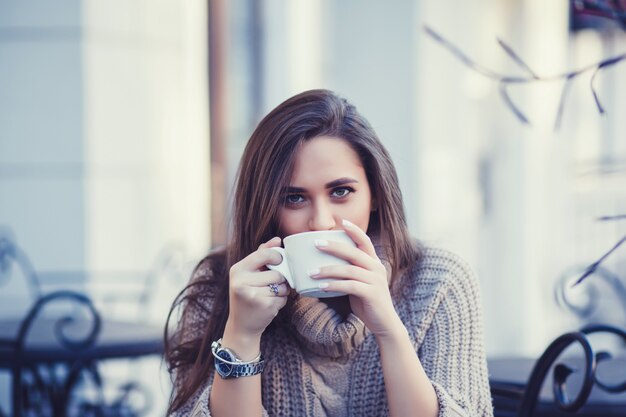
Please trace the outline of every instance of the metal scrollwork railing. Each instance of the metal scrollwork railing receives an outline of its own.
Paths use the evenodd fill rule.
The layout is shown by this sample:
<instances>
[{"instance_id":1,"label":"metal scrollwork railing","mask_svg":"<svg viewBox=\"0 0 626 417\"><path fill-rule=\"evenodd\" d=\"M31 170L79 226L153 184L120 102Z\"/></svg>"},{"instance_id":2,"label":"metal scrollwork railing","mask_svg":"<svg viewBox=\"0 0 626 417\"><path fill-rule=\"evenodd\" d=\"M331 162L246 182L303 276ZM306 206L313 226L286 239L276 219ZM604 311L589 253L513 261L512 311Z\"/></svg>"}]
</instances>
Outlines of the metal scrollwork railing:
<instances>
[{"instance_id":1,"label":"metal scrollwork railing","mask_svg":"<svg viewBox=\"0 0 626 417\"><path fill-rule=\"evenodd\" d=\"M526 390L522 399L519 413L519 417L532 417L539 399L539 395L545 379L554 362L565 349L577 341L583 348L585 355L585 375L583 384L576 398L572 401L568 401L565 391L566 380L572 371L567 365L559 364L554 368L553 377L553 391L556 402L559 408L565 411L574 412L581 408L587 400L594 382L593 378L596 367L596 359L589 341L582 332L574 332L565 334L556 339L544 352L537 362L528 381Z\"/></svg>"},{"instance_id":2,"label":"metal scrollwork railing","mask_svg":"<svg viewBox=\"0 0 626 417\"><path fill-rule=\"evenodd\" d=\"M619 304L623 313L623 317L626 323L626 286L619 276L615 274L608 269L601 266L599 266L594 270L593 275L597 275L597 279L592 280L588 280L576 286L573 285L582 272L586 270L586 267L578 267L569 269L563 273L556 283L554 290L554 294L557 305L570 311L583 321L590 319L593 314L597 311L600 305L600 300L611 294L614 294L614 298Z\"/></svg>"},{"instance_id":3,"label":"metal scrollwork railing","mask_svg":"<svg viewBox=\"0 0 626 417\"><path fill-rule=\"evenodd\" d=\"M30 310L20 326L16 342L20 351L24 349L25 342L33 323L45 305L55 300L63 299L77 302L84 305L92 316L89 321L92 325L90 330L85 336L73 339L67 336L63 330L77 320L75 315L64 315L56 319L54 326L56 339L66 348L71 349L84 349L90 347L95 341L101 327L101 318L91 301L86 295L71 291L56 291L39 298L35 304Z\"/></svg>"},{"instance_id":4,"label":"metal scrollwork railing","mask_svg":"<svg viewBox=\"0 0 626 417\"><path fill-rule=\"evenodd\" d=\"M586 327L579 331L565 334L554 340L544 352L535 365L521 397L520 404L517 414L518 417L532 417L535 413L541 389L549 374L550 369L553 369L552 376L554 401L559 409L567 412L574 413L580 410L586 403L594 385L607 392L612 393L626 392L626 380L616 384L608 384L599 379L596 372L598 364L611 359L613 355L604 351L595 353L589 340L588 335L600 333L609 333L619 336L626 344L626 331L617 327L608 325L595 325ZM576 397L572 400L568 399L567 392L567 379L576 371L567 365L562 363L554 364L562 353L574 344L579 344L584 352L583 378L581 386Z\"/></svg>"},{"instance_id":5,"label":"metal scrollwork railing","mask_svg":"<svg viewBox=\"0 0 626 417\"><path fill-rule=\"evenodd\" d=\"M66 416L71 392L79 381L82 374L91 366L90 362L77 359L72 360L72 364L55 363L45 364L31 362L28 357L28 346L27 342L37 320L41 316L41 312L54 301L67 301L78 304L85 308L88 314L72 309L72 314L66 312L51 320L54 338L66 350L78 352L90 348L96 341L101 328L101 318L91 301L86 295L70 291L56 291L39 298L20 324L16 337L10 341L4 340L0 341L5 346L14 350L12 395L13 401L13 416L48 415L55 416ZM81 328L80 335L68 333L71 325L80 322ZM47 343L56 341L51 339Z\"/></svg>"},{"instance_id":6,"label":"metal scrollwork railing","mask_svg":"<svg viewBox=\"0 0 626 417\"><path fill-rule=\"evenodd\" d=\"M593 325L583 328L581 331L585 334L590 335L596 333L611 333L620 337L626 345L626 330L615 326L605 325ZM599 380L596 374L594 374L594 380L600 389L606 392L613 393L617 393L626 392L626 379L620 383L612 384L605 383ZM609 352L601 351L596 356L597 363L602 362L612 359L612 356ZM626 370L624 370L624 374L626 375Z\"/></svg>"},{"instance_id":7,"label":"metal scrollwork railing","mask_svg":"<svg viewBox=\"0 0 626 417\"><path fill-rule=\"evenodd\" d=\"M35 299L41 295L41 287L34 269L25 253L15 244L10 232L6 228L0 227L0 285L4 285L11 277L13 263L16 263L22 271L27 281L31 295Z\"/></svg>"}]
</instances>

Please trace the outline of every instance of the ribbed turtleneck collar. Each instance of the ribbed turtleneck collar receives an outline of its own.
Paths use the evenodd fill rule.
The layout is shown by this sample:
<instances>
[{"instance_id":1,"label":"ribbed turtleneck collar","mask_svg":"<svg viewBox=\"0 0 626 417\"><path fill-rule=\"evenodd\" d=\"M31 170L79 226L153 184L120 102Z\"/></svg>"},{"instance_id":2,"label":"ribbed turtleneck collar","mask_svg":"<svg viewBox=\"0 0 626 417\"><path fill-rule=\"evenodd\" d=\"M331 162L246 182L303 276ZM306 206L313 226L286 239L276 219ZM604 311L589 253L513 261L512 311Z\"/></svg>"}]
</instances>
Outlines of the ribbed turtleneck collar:
<instances>
[{"instance_id":1,"label":"ribbed turtleneck collar","mask_svg":"<svg viewBox=\"0 0 626 417\"><path fill-rule=\"evenodd\" d=\"M336 358L348 355L363 342L368 331L361 320L351 313L345 319L333 308L316 298L298 296L293 298L287 307L290 320L296 332L296 336L303 345L316 354Z\"/></svg>"}]
</instances>

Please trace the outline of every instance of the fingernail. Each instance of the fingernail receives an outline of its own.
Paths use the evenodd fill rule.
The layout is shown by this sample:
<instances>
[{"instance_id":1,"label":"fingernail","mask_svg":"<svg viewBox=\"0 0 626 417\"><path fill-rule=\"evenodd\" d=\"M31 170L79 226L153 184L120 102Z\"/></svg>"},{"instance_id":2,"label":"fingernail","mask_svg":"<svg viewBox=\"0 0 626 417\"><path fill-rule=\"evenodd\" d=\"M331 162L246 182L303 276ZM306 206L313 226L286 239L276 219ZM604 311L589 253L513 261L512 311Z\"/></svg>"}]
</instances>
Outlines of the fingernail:
<instances>
[{"instance_id":1,"label":"fingernail","mask_svg":"<svg viewBox=\"0 0 626 417\"><path fill-rule=\"evenodd\" d=\"M356 227L353 223L345 219L343 219L342 222L342 224L346 227L352 228Z\"/></svg>"},{"instance_id":2,"label":"fingernail","mask_svg":"<svg viewBox=\"0 0 626 417\"><path fill-rule=\"evenodd\" d=\"M326 282L325 282L318 284L318 288L323 289L328 288L330 284Z\"/></svg>"},{"instance_id":3,"label":"fingernail","mask_svg":"<svg viewBox=\"0 0 626 417\"><path fill-rule=\"evenodd\" d=\"M323 239L316 239L315 241L315 245L318 247L324 247L328 246L328 241Z\"/></svg>"},{"instance_id":4,"label":"fingernail","mask_svg":"<svg viewBox=\"0 0 626 417\"><path fill-rule=\"evenodd\" d=\"M319 268L315 268L308 271L307 270L307 274L311 277L318 275L320 273L320 269Z\"/></svg>"}]
</instances>

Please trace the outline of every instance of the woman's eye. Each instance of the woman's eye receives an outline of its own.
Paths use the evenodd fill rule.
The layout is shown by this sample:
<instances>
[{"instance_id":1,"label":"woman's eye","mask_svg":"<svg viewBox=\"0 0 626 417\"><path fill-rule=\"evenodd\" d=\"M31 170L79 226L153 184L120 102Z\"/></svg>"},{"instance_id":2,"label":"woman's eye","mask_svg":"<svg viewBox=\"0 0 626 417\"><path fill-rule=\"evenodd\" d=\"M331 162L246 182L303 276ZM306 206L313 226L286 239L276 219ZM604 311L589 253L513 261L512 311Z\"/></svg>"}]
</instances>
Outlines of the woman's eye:
<instances>
[{"instance_id":1,"label":"woman's eye","mask_svg":"<svg viewBox=\"0 0 626 417\"><path fill-rule=\"evenodd\" d=\"M291 195L287 195L285 199L286 204L291 205L302 203L304 200L303 196L298 194L289 194Z\"/></svg>"},{"instance_id":2,"label":"woman's eye","mask_svg":"<svg viewBox=\"0 0 626 417\"><path fill-rule=\"evenodd\" d=\"M332 195L334 197L339 197L339 198L347 196L349 194L354 191L352 188L348 187L342 187L333 190Z\"/></svg>"}]
</instances>

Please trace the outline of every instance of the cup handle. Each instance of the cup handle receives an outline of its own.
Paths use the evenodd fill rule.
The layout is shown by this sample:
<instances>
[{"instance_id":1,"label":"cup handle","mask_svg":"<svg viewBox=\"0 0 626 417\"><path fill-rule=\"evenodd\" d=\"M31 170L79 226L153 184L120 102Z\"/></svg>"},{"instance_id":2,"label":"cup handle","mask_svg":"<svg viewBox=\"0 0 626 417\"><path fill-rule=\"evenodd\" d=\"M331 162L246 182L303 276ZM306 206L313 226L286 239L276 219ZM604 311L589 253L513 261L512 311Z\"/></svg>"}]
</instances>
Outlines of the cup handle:
<instances>
[{"instance_id":1,"label":"cup handle","mask_svg":"<svg viewBox=\"0 0 626 417\"><path fill-rule=\"evenodd\" d=\"M277 271L286 279L289 284L291 288L295 288L292 277L290 272L288 263L284 248L280 247L272 247L268 248L275 251L281 254L282 258L281 263L277 265L267 264L266 266L268 269Z\"/></svg>"}]
</instances>

